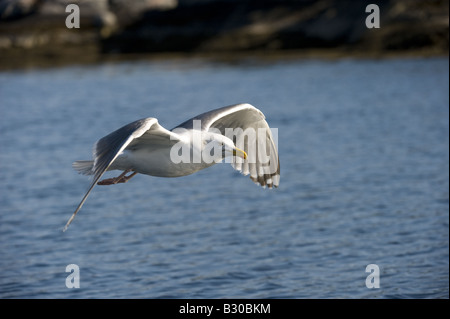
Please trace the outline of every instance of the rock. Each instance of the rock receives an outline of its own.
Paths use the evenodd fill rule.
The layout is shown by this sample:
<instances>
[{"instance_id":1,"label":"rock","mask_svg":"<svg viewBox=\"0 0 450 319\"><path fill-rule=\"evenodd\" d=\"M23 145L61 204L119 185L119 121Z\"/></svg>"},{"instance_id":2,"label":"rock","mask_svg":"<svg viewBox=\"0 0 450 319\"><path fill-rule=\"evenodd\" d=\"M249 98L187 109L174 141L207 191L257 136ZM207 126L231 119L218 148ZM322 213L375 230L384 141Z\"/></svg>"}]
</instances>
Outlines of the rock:
<instances>
[{"instance_id":1,"label":"rock","mask_svg":"<svg viewBox=\"0 0 450 319\"><path fill-rule=\"evenodd\" d=\"M131 2L128 0L109 0L110 10L118 17L118 21L121 26L126 26L132 23L141 18L142 14L147 11L152 10L167 10L176 8L178 4L178 0L135 0Z\"/></svg>"},{"instance_id":2,"label":"rock","mask_svg":"<svg viewBox=\"0 0 450 319\"><path fill-rule=\"evenodd\" d=\"M36 12L39 7L43 2L42 0L3 0L0 4L0 21L11 21L23 18Z\"/></svg>"},{"instance_id":3,"label":"rock","mask_svg":"<svg viewBox=\"0 0 450 319\"><path fill-rule=\"evenodd\" d=\"M449 40L449 1L429 1L411 0L407 2L398 0L392 2L381 23L382 24L378 32L367 32L362 40L362 44L369 50L376 50L382 52L411 51L433 50L437 53L448 54Z\"/></svg>"},{"instance_id":4,"label":"rock","mask_svg":"<svg viewBox=\"0 0 450 319\"><path fill-rule=\"evenodd\" d=\"M81 28L69 29L64 25L67 14L64 8L74 0L2 0L0 4L0 68L22 64L26 61L52 64L56 61L95 61L111 53L118 54L122 53L187 52L221 54L225 52L277 52L289 50L300 52L317 49L340 54L377 54L415 52L422 54L448 54L449 36L449 2L445 0L422 1L418 0L378 0L381 27L377 29L368 29L365 24L366 15L365 8L372 0L183 0L80 0L76 2L80 7Z\"/></svg>"},{"instance_id":5,"label":"rock","mask_svg":"<svg viewBox=\"0 0 450 319\"><path fill-rule=\"evenodd\" d=\"M440 0L425 2L419 1L383 0L377 1L380 11L382 28L374 30L368 29L364 23L368 14L365 10L366 6L373 1L327 0L310 1L274 0L218 0L179 0L179 6L171 10L163 11L148 11L140 19L121 31L102 41L103 52L141 53L146 52L224 52L262 50L283 50L321 48L339 48L347 51L378 52L436 47L438 51L448 52L448 1Z\"/></svg>"},{"instance_id":6,"label":"rock","mask_svg":"<svg viewBox=\"0 0 450 319\"><path fill-rule=\"evenodd\" d=\"M121 30L126 24L139 19L141 13L154 9L166 9L171 8L177 4L177 0L138 0L126 3L122 0L0 0L0 54L2 58L0 62L0 68L19 66L28 63L32 64L37 61L39 63L50 64L67 61L78 61L95 60L99 58L101 39ZM65 11L67 6L73 3L78 4L80 12L80 29L70 29L66 27L65 20L69 14Z\"/></svg>"}]
</instances>

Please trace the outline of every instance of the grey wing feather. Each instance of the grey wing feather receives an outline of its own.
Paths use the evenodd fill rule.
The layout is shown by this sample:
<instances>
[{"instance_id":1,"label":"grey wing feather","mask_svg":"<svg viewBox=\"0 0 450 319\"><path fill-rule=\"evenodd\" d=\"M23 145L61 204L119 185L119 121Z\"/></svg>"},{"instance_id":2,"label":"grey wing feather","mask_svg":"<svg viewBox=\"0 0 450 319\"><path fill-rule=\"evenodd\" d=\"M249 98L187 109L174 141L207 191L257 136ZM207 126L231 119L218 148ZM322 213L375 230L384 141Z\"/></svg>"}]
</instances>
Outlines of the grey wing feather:
<instances>
[{"instance_id":1,"label":"grey wing feather","mask_svg":"<svg viewBox=\"0 0 450 319\"><path fill-rule=\"evenodd\" d=\"M193 120L201 120L201 130L207 130L214 122L216 127L219 128L220 124L225 124L225 117L228 117L228 122L232 122L232 120L238 118L241 114L246 114L248 120L257 120L265 118L263 113L253 106L249 104L238 104L234 105L228 106L223 107L200 114L188 120L177 126L187 129L193 129ZM221 119L220 123L216 123L218 119ZM254 112L248 112L248 110L252 110Z\"/></svg>"},{"instance_id":2,"label":"grey wing feather","mask_svg":"<svg viewBox=\"0 0 450 319\"><path fill-rule=\"evenodd\" d=\"M94 180L99 179L111 164L112 162L123 149L124 144L132 137L133 133L145 126L147 119L141 119L124 126L97 141L94 147L93 151L94 165L93 169L94 173Z\"/></svg>"},{"instance_id":3,"label":"grey wing feather","mask_svg":"<svg viewBox=\"0 0 450 319\"><path fill-rule=\"evenodd\" d=\"M278 187L280 178L280 166L278 153L272 132L266 120L264 115L260 110L249 104L237 104L202 113L177 126L187 129L193 129L193 120L200 120L202 130L208 130L212 128L220 130L221 134L227 136L232 139L237 147L242 149L249 155L247 160L237 157L233 157L232 167L246 175L250 175L251 180L264 187ZM252 129L256 133L254 138L245 137L247 128ZM264 136L258 136L258 129L262 129L261 131ZM228 131L233 136L228 136L226 129L232 129ZM269 156L267 161L264 155L264 152Z\"/></svg>"},{"instance_id":4,"label":"grey wing feather","mask_svg":"<svg viewBox=\"0 0 450 319\"><path fill-rule=\"evenodd\" d=\"M88 190L73 214L63 229L65 231L83 205L93 188L101 177L121 152L136 138L141 136L152 127L152 125L157 124L157 120L154 118L146 118L130 123L102 138L95 144L93 152L94 160L91 172L94 176ZM79 161L79 164L74 163L75 168L85 165L87 161Z\"/></svg>"}]
</instances>

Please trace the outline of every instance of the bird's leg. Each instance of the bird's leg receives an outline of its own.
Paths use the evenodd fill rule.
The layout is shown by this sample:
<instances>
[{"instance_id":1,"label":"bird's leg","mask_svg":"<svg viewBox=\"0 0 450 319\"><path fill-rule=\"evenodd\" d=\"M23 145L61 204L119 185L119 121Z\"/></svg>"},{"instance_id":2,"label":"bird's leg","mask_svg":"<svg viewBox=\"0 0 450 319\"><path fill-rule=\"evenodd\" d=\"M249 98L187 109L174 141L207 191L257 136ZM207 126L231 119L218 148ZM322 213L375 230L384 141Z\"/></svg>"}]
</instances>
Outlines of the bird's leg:
<instances>
[{"instance_id":1,"label":"bird's leg","mask_svg":"<svg viewBox=\"0 0 450 319\"><path fill-rule=\"evenodd\" d=\"M117 177L106 179L98 182L97 184L100 185L111 185L119 183L125 183L130 179L138 173L136 172L134 172L128 176L125 175L131 171L133 170L129 169L127 170L126 170L121 174Z\"/></svg>"},{"instance_id":2,"label":"bird's leg","mask_svg":"<svg viewBox=\"0 0 450 319\"><path fill-rule=\"evenodd\" d=\"M129 182L127 181L131 179L131 178L137 174L138 173L134 171L133 173L127 176L125 176L118 182L120 183L124 183Z\"/></svg>"}]
</instances>

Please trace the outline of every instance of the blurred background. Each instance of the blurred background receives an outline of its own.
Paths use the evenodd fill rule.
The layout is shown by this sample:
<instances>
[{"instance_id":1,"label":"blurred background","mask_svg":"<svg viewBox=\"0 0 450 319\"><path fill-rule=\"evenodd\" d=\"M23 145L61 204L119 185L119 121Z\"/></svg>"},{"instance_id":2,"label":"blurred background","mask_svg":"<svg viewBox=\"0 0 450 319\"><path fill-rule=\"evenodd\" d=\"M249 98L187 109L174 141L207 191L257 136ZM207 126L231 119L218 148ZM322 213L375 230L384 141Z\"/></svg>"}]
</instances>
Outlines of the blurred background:
<instances>
[{"instance_id":1,"label":"blurred background","mask_svg":"<svg viewBox=\"0 0 450 319\"><path fill-rule=\"evenodd\" d=\"M317 54L336 55L358 54L363 56L405 53L428 54L444 54L448 53L449 2L442 0L411 0L407 1L395 0L369 1L299 0L101 0L1 0L0 5L0 68L96 61L107 58L156 53L212 54L232 57L238 53L255 52L269 54L284 52L317 56ZM368 29L364 23L368 15L364 10L369 3L376 3L379 7L381 29ZM80 10L80 28L66 29L65 21L70 12L65 11L67 4L76 3Z\"/></svg>"},{"instance_id":2,"label":"blurred background","mask_svg":"<svg viewBox=\"0 0 450 319\"><path fill-rule=\"evenodd\" d=\"M449 298L449 1L221 0L79 0L0 0L0 298ZM263 189L223 163L189 176L171 179L137 175L127 184L96 187L66 233L61 231L86 191L90 179L77 174L71 167L73 161L90 159L94 142L129 122L146 117L157 117L160 124L169 129L198 114L224 105L249 102L263 111L271 128L277 128L281 171L280 188L272 190ZM70 2L80 5L80 28L66 28L67 6ZM80 288L66 288L66 265L77 264L80 270ZM380 288L366 287L366 266L375 263L380 269ZM380 11L380 28L366 28L367 4L377 4Z\"/></svg>"}]
</instances>

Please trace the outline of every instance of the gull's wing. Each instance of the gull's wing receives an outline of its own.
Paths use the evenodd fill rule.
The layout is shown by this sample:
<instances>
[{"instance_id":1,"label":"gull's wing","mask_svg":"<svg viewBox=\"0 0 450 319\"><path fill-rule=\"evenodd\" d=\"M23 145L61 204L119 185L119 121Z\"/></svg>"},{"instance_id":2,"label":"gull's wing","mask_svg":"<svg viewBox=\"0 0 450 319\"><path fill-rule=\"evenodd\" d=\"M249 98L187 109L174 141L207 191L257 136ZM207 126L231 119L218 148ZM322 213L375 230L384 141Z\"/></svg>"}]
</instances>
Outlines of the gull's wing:
<instances>
[{"instance_id":1,"label":"gull's wing","mask_svg":"<svg viewBox=\"0 0 450 319\"><path fill-rule=\"evenodd\" d=\"M274 140L272 132L268 124L265 120L265 116L260 110L249 104L236 104L238 105L227 106L201 114L183 123L179 126L188 129L194 129L193 120L201 120L201 130L207 130L216 129L220 130L221 134L227 136L233 140L238 148L242 148L248 155L247 159L243 159L239 157L233 157L232 166L237 170L246 175L250 174L250 178L256 183L264 187L278 187L280 178L280 166L278 152ZM251 135L252 130L255 134Z\"/></svg>"},{"instance_id":2,"label":"gull's wing","mask_svg":"<svg viewBox=\"0 0 450 319\"><path fill-rule=\"evenodd\" d=\"M93 188L101 177L108 169L118 156L126 149L136 149L145 145L151 145L176 143L179 139L178 135L162 127L158 122L156 118L147 118L138 120L126 125L121 128L98 140L94 146L93 153L94 162L91 172L94 176L86 194L65 226L63 231L65 231L83 205Z\"/></svg>"}]
</instances>

